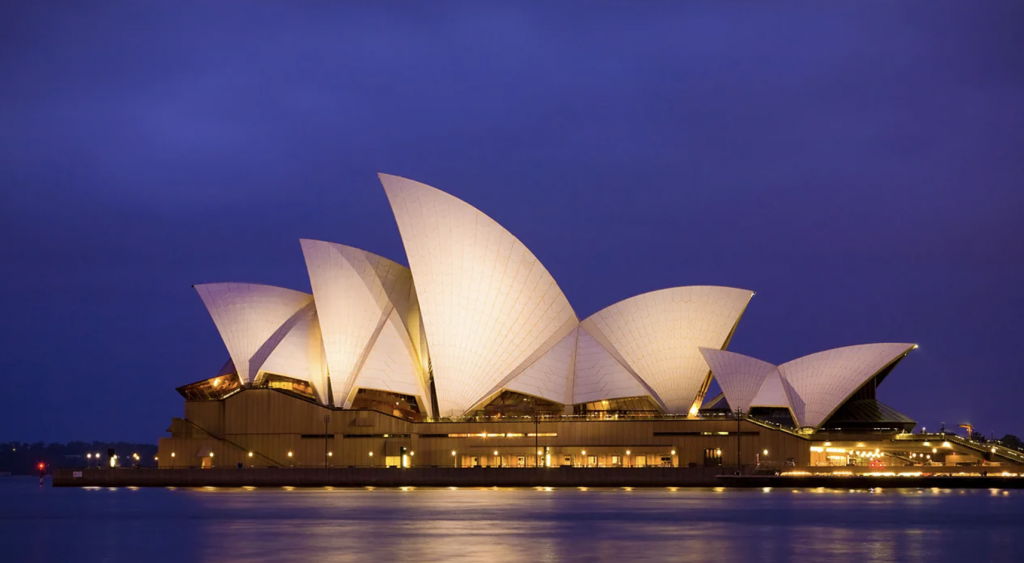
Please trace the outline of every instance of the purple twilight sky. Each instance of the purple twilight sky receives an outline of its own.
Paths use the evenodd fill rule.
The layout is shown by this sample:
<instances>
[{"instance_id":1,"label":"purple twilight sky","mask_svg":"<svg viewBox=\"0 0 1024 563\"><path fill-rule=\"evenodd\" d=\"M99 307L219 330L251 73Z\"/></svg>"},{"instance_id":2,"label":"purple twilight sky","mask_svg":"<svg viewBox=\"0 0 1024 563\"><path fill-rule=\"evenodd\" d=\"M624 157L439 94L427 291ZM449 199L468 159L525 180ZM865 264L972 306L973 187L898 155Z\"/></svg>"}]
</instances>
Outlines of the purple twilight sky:
<instances>
[{"instance_id":1,"label":"purple twilight sky","mask_svg":"<svg viewBox=\"0 0 1024 563\"><path fill-rule=\"evenodd\" d=\"M1024 390L1021 352L1024 329L1024 1L867 1L863 2L712 2L526 3L432 4L292 2L5 2L0 5L0 378L0 440L122 439L154 442L183 407L173 387L213 375L228 357L192 283L246 280L310 291L298 239L308 237L350 244L408 263L377 172L398 174L438 187L483 210L520 238L550 270L581 317L640 292L680 285L728 285L757 291L729 349L778 363L827 348L873 342L917 342L921 346L886 381L878 397L930 429L971 421L985 434L1024 433L1017 409Z\"/></svg>"}]
</instances>

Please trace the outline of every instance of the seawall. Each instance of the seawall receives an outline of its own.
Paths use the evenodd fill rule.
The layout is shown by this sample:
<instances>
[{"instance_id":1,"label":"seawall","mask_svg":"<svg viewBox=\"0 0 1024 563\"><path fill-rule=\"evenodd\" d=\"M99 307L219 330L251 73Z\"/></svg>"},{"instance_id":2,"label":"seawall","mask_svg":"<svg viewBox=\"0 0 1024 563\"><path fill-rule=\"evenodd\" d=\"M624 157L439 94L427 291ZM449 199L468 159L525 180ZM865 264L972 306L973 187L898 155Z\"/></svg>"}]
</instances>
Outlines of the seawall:
<instances>
[{"instance_id":1,"label":"seawall","mask_svg":"<svg viewBox=\"0 0 1024 563\"><path fill-rule=\"evenodd\" d=\"M206 469L96 469L87 470L59 469L53 473L53 485L57 487L95 486L110 487L132 486L141 487L201 487L206 486L229 487L253 486L258 487L284 486L307 487L364 487L368 486L389 487L412 486L435 487L461 486L470 487L536 487L540 486L647 487L679 486L684 487L714 486L722 468L453 468L425 467L409 469L356 467L352 468L273 468L239 469L222 468Z\"/></svg>"},{"instance_id":2,"label":"seawall","mask_svg":"<svg viewBox=\"0 0 1024 563\"><path fill-rule=\"evenodd\" d=\"M407 469L355 467L351 468L165 469L56 469L52 481L54 487L207 487L278 487L283 486L306 487L397 487L408 486L431 487L707 487L837 488L842 489L887 488L987 488L1010 489L1024 488L1024 476L965 476L943 475L921 476L815 475L793 476L735 476L719 467L677 468L452 468L424 467Z\"/></svg>"}]
</instances>

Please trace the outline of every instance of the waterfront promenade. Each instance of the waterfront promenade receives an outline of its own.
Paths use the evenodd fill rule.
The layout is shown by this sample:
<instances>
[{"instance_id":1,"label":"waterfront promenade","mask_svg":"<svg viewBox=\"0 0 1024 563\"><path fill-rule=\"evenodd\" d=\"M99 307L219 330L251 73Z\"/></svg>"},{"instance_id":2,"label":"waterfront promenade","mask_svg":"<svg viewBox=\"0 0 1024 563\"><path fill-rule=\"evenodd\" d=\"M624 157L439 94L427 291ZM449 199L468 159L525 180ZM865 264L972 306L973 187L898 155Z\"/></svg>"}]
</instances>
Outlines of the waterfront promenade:
<instances>
[{"instance_id":1,"label":"waterfront promenade","mask_svg":"<svg viewBox=\"0 0 1024 563\"><path fill-rule=\"evenodd\" d=\"M283 486L306 487L401 487L405 486L434 487L694 487L891 488L914 487L1024 489L1024 478L1016 473L989 471L981 473L978 468L945 467L888 469L848 468L810 468L790 470L780 475L735 475L734 469L719 467L676 468L661 467L643 468L592 468L570 467L546 468L473 468L429 467L408 468L352 467L348 468L312 468L114 469L58 469L53 472L54 487L208 487L276 487Z\"/></svg>"}]
</instances>

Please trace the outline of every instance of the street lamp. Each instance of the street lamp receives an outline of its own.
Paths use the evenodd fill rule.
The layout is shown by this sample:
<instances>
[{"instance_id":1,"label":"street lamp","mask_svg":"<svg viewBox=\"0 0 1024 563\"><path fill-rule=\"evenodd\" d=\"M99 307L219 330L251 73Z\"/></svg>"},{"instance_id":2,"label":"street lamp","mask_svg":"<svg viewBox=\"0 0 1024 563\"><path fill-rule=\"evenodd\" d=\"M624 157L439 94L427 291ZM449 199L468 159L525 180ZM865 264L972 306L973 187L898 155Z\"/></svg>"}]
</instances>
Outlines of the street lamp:
<instances>
[{"instance_id":1,"label":"street lamp","mask_svg":"<svg viewBox=\"0 0 1024 563\"><path fill-rule=\"evenodd\" d=\"M539 420L538 415L535 407L533 416L535 424L535 448L538 449L538 455L536 459L535 467L540 467L540 461L539 438Z\"/></svg>"},{"instance_id":2,"label":"street lamp","mask_svg":"<svg viewBox=\"0 0 1024 563\"><path fill-rule=\"evenodd\" d=\"M328 467L328 424L330 421L330 414L323 414L324 426L324 453L325 451L324 460L324 468L327 469Z\"/></svg>"},{"instance_id":3,"label":"street lamp","mask_svg":"<svg viewBox=\"0 0 1024 563\"><path fill-rule=\"evenodd\" d=\"M737 466L739 469L740 473L742 473L740 440L741 432L741 421L743 417L743 412L741 408L737 408L735 411L735 416L737 424L736 431L736 436Z\"/></svg>"}]
</instances>

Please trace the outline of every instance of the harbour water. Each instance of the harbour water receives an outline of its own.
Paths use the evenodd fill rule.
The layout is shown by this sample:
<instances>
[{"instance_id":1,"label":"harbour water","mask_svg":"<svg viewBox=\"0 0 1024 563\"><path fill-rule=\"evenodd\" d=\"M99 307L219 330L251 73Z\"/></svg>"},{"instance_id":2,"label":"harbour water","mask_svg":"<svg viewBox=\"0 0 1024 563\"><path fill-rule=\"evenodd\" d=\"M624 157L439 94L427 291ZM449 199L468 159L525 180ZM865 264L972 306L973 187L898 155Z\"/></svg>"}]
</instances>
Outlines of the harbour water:
<instances>
[{"instance_id":1,"label":"harbour water","mask_svg":"<svg viewBox=\"0 0 1024 563\"><path fill-rule=\"evenodd\" d=\"M40 487L35 478L0 478L0 562L165 562L530 561L745 561L915 562L956 561L1024 561L1024 491L911 489L872 490L606 489L247 489L88 489Z\"/></svg>"}]
</instances>

